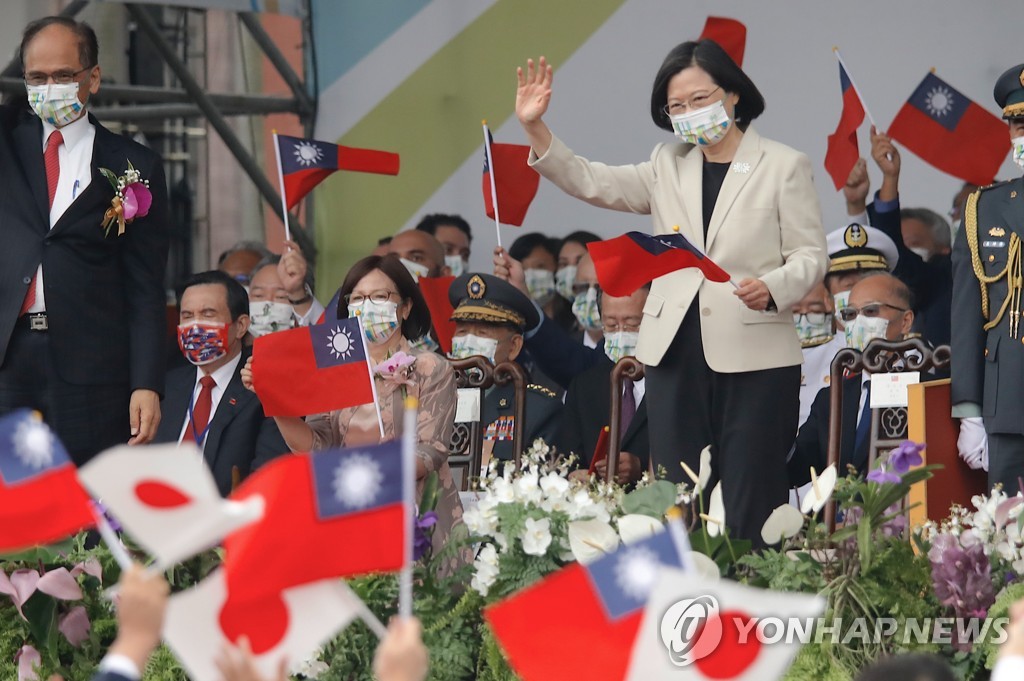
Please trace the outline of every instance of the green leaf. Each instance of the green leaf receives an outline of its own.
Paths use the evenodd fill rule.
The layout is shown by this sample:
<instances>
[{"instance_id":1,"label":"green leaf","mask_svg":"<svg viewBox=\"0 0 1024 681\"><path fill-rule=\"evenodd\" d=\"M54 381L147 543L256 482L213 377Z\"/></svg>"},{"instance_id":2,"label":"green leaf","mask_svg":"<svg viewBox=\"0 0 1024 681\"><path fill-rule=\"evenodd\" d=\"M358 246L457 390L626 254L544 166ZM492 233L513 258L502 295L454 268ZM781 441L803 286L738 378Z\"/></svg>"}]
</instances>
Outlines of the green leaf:
<instances>
[{"instance_id":1,"label":"green leaf","mask_svg":"<svg viewBox=\"0 0 1024 681\"><path fill-rule=\"evenodd\" d=\"M872 538L872 525L871 520L867 515L861 518L857 528L858 545L860 552L860 558L863 570L867 571L870 567L872 555L872 548L871 544Z\"/></svg>"},{"instance_id":2,"label":"green leaf","mask_svg":"<svg viewBox=\"0 0 1024 681\"><path fill-rule=\"evenodd\" d=\"M436 471L432 471L424 480L423 491L420 501L419 512L421 515L429 511L434 511L436 507L437 501L438 475Z\"/></svg>"},{"instance_id":3,"label":"green leaf","mask_svg":"<svg viewBox=\"0 0 1024 681\"><path fill-rule=\"evenodd\" d=\"M112 187L116 192L118 185L118 176L114 173L108 169L104 168L99 168L100 173L109 181Z\"/></svg>"},{"instance_id":4,"label":"green leaf","mask_svg":"<svg viewBox=\"0 0 1024 681\"><path fill-rule=\"evenodd\" d=\"M622 507L625 514L639 514L661 519L669 507L675 503L676 495L675 485L665 480L658 480L645 487L630 492L623 498Z\"/></svg>"},{"instance_id":5,"label":"green leaf","mask_svg":"<svg viewBox=\"0 0 1024 681\"><path fill-rule=\"evenodd\" d=\"M54 598L37 590L23 605L23 612L27 620L32 637L37 647L43 649L49 647L53 635L57 632L56 621L57 603Z\"/></svg>"}]
</instances>

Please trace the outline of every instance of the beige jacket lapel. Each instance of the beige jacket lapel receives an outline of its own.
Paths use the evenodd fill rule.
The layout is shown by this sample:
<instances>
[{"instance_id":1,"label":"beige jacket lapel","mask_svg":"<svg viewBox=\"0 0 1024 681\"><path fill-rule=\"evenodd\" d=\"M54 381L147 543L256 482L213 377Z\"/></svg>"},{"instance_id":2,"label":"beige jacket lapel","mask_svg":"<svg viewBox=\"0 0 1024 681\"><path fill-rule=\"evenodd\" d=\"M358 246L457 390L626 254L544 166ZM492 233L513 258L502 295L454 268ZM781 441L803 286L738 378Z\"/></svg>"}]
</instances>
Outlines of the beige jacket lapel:
<instances>
[{"instance_id":1,"label":"beige jacket lapel","mask_svg":"<svg viewBox=\"0 0 1024 681\"><path fill-rule=\"evenodd\" d=\"M702 208L702 173L703 155L698 147L693 146L685 155L677 158L676 163L679 180L679 187L686 215L687 223L680 226L683 233L690 242L703 249L704 243Z\"/></svg>"},{"instance_id":2,"label":"beige jacket lapel","mask_svg":"<svg viewBox=\"0 0 1024 681\"><path fill-rule=\"evenodd\" d=\"M727 216L730 209L745 185L754 173L763 154L760 142L760 137L753 128L748 128L744 134L733 160L731 167L727 172L721 188L709 226L707 242L705 249L707 253Z\"/></svg>"}]
</instances>

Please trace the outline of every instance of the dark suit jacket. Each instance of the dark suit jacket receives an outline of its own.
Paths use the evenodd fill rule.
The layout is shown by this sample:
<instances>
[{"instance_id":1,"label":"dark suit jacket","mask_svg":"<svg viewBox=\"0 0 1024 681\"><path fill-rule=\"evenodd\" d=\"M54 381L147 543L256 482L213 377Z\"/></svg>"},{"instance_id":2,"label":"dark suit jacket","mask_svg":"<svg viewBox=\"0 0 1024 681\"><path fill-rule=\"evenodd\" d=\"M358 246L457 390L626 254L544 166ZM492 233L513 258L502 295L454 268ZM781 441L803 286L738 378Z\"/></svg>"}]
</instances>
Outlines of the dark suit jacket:
<instances>
[{"instance_id":1,"label":"dark suit jacket","mask_svg":"<svg viewBox=\"0 0 1024 681\"><path fill-rule=\"evenodd\" d=\"M165 297L164 280L168 248L167 191L159 155L127 138L109 132L90 116L95 132L92 180L51 229L49 223L48 195L43 158L41 121L28 110L0 106L0 173L4 186L0 196L0 228L3 234L3 247L0 251L0 360L1 364L29 284L41 261L44 271L44 285L52 361L62 379L76 385L125 385L130 389L146 388L162 394L164 382ZM119 238L116 227L106 237L100 223L115 191L99 171L101 167L122 175L130 161L149 182L154 201L147 217L135 220Z\"/></svg>"},{"instance_id":2,"label":"dark suit jacket","mask_svg":"<svg viewBox=\"0 0 1024 681\"><path fill-rule=\"evenodd\" d=\"M581 340L575 339L550 319L542 315L540 324L533 336L526 340L526 347L531 357L542 371L564 389L567 389L574 378L606 357L602 347L590 348L583 345Z\"/></svg>"},{"instance_id":3,"label":"dark suit jacket","mask_svg":"<svg viewBox=\"0 0 1024 681\"><path fill-rule=\"evenodd\" d=\"M790 485L796 487L810 482L810 466L820 473L827 465L831 386L820 390L816 396L807 419L801 427L796 440L794 452L787 465ZM854 453L858 412L860 407L861 375L854 375L843 380L842 424L839 475L845 475L849 464L853 465L862 473L866 473L868 458L868 437L858 450Z\"/></svg>"},{"instance_id":4,"label":"dark suit jacket","mask_svg":"<svg viewBox=\"0 0 1024 681\"><path fill-rule=\"evenodd\" d=\"M231 491L233 467L238 467L241 480L267 461L290 451L283 439L273 419L265 416L261 403L255 393L243 388L240 372L249 353L246 349L214 413L206 438L204 457L215 478L220 493L226 497ZM188 407L196 382L196 368L190 365L172 370L167 375L167 390L161 405L162 418L153 442L160 443L177 442L187 415Z\"/></svg>"},{"instance_id":5,"label":"dark suit jacket","mask_svg":"<svg viewBox=\"0 0 1024 681\"><path fill-rule=\"evenodd\" d=\"M610 378L613 365L606 357L605 360L578 375L569 388L566 397L561 426L557 440L559 452L566 454L573 452L579 456L582 466L589 466L601 429L609 425L610 405ZM644 471L648 464L650 450L646 401L646 396L637 406L636 414L621 438L621 450L639 457Z\"/></svg>"}]
</instances>

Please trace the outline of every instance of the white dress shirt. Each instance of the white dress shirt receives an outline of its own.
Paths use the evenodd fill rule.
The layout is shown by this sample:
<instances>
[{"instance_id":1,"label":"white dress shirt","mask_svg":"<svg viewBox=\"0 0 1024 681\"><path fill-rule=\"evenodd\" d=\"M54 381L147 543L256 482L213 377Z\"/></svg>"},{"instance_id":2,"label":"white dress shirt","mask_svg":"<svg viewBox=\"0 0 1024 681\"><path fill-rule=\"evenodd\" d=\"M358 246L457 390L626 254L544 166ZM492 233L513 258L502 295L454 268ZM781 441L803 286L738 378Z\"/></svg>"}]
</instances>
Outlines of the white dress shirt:
<instances>
[{"instance_id":1,"label":"white dress shirt","mask_svg":"<svg viewBox=\"0 0 1024 681\"><path fill-rule=\"evenodd\" d=\"M642 378L633 382L633 391L635 402L638 408L645 395L645 378Z\"/></svg>"},{"instance_id":2,"label":"white dress shirt","mask_svg":"<svg viewBox=\"0 0 1024 681\"><path fill-rule=\"evenodd\" d=\"M208 424L213 420L220 402L228 385L233 377L241 358L241 352L231 360L210 374L216 383L211 392L211 409ZM202 388L199 380L205 375L201 367L197 367L195 382L190 404L193 408ZM178 443L181 444L187 430L190 426L190 410L186 410L184 420L179 435ZM204 451L206 442L208 438L204 437L202 442L198 443L201 451Z\"/></svg>"},{"instance_id":3,"label":"white dress shirt","mask_svg":"<svg viewBox=\"0 0 1024 681\"><path fill-rule=\"evenodd\" d=\"M324 306L314 297L312 300L310 307L305 314L301 315L295 314L299 326L304 327L315 325L325 310Z\"/></svg>"},{"instance_id":4,"label":"white dress shirt","mask_svg":"<svg viewBox=\"0 0 1024 681\"><path fill-rule=\"evenodd\" d=\"M72 203L91 184L93 148L96 130L89 121L88 116L83 114L80 118L60 129L64 141L58 150L60 173L53 203L50 212L50 229L54 226ZM29 313L44 312L46 308L44 294L42 264L36 271L35 303L28 309ZM49 137L57 128L43 121L42 148L44 155ZM123 169L110 169L119 174ZM100 230L100 224L95 227Z\"/></svg>"}]
</instances>

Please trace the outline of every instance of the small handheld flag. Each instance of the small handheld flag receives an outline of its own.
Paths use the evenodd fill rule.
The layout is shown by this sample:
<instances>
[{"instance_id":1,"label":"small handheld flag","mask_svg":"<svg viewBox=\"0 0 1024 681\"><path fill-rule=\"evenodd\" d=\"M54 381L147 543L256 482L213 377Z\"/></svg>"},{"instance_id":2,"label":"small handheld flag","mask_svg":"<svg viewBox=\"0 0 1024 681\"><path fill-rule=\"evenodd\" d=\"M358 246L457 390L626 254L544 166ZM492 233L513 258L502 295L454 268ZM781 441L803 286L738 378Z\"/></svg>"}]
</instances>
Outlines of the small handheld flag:
<instances>
[{"instance_id":1,"label":"small handheld flag","mask_svg":"<svg viewBox=\"0 0 1024 681\"><path fill-rule=\"evenodd\" d=\"M832 179L837 191L844 186L859 157L859 151L857 139L857 130L864 120L866 109L855 86L846 69L838 50L834 49L839 65L842 106L841 116L834 133L828 137L824 166Z\"/></svg>"},{"instance_id":2,"label":"small handheld flag","mask_svg":"<svg viewBox=\"0 0 1024 681\"><path fill-rule=\"evenodd\" d=\"M613 239L589 243L587 247L592 257L602 290L613 296L629 296L640 287L656 278L680 269L698 267L709 280L722 283L730 281L730 276L680 233L653 236L640 232L632 231Z\"/></svg>"},{"instance_id":3,"label":"small handheld flag","mask_svg":"<svg viewBox=\"0 0 1024 681\"><path fill-rule=\"evenodd\" d=\"M743 23L735 19L722 17L708 16L704 27L697 40L709 39L719 44L738 66L742 67L744 54L747 29Z\"/></svg>"},{"instance_id":4,"label":"small handheld flag","mask_svg":"<svg viewBox=\"0 0 1024 681\"><path fill-rule=\"evenodd\" d=\"M495 143L485 121L483 124L485 155L482 184L486 215L495 220L496 225L504 224L520 226L524 223L526 213L539 188L540 175L527 164L531 148L527 145ZM498 243L501 244L499 231Z\"/></svg>"}]
</instances>

